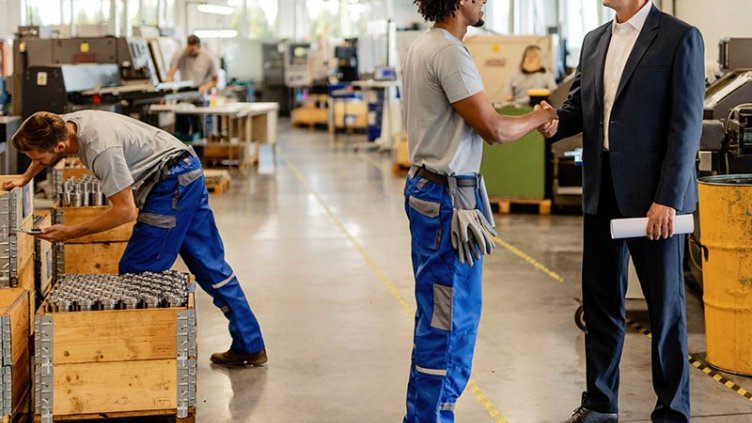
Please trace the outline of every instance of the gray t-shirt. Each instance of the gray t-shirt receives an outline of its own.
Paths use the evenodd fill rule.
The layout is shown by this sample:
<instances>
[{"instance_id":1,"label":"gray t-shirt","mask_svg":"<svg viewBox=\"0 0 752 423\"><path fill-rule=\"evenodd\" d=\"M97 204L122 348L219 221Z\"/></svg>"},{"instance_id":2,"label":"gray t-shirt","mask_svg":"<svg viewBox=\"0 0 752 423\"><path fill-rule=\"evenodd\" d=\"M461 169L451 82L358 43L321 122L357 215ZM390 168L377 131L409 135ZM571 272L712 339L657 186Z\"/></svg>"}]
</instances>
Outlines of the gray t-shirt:
<instances>
[{"instance_id":1,"label":"gray t-shirt","mask_svg":"<svg viewBox=\"0 0 752 423\"><path fill-rule=\"evenodd\" d=\"M445 30L434 28L419 36L413 43L407 53L403 74L405 113L405 124L408 134L410 159L413 164L426 167L432 171L450 175L479 173L483 141L477 132L467 124L451 104L480 93L484 90L480 74L467 49L461 41Z\"/></svg>"},{"instance_id":2,"label":"gray t-shirt","mask_svg":"<svg viewBox=\"0 0 752 423\"><path fill-rule=\"evenodd\" d=\"M551 72L524 73L518 69L512 76L508 88L509 96L513 98L513 103L520 105L528 105L530 100L527 92L532 89L545 89L552 90L557 87L556 83Z\"/></svg>"},{"instance_id":3,"label":"gray t-shirt","mask_svg":"<svg viewBox=\"0 0 752 423\"><path fill-rule=\"evenodd\" d=\"M84 110L63 115L64 121L74 123L77 128L78 156L84 165L101 181L103 193L108 197L118 193L129 187L137 188L154 172L161 168L166 161L188 149L186 145L165 131L126 116L114 113L94 110Z\"/></svg>"},{"instance_id":4,"label":"gray t-shirt","mask_svg":"<svg viewBox=\"0 0 752 423\"><path fill-rule=\"evenodd\" d=\"M181 49L176 53L171 62L171 66L175 66L180 73L180 79L183 81L192 80L196 86L200 86L206 84L218 75L216 65L210 53L206 49L201 48L197 56L193 58L187 54L185 49Z\"/></svg>"}]
</instances>

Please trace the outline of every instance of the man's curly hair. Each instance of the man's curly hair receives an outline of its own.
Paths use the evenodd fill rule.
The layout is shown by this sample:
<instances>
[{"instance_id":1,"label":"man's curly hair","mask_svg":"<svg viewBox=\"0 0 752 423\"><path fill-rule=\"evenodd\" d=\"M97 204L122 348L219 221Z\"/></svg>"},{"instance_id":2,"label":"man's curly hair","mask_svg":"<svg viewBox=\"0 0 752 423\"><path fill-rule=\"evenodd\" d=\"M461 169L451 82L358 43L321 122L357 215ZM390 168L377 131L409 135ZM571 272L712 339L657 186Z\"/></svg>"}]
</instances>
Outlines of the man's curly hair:
<instances>
[{"instance_id":1,"label":"man's curly hair","mask_svg":"<svg viewBox=\"0 0 752 423\"><path fill-rule=\"evenodd\" d=\"M455 12L460 8L460 0L414 0L414 2L418 7L418 12L423 16L426 21L437 22L441 22L453 16Z\"/></svg>"}]
</instances>

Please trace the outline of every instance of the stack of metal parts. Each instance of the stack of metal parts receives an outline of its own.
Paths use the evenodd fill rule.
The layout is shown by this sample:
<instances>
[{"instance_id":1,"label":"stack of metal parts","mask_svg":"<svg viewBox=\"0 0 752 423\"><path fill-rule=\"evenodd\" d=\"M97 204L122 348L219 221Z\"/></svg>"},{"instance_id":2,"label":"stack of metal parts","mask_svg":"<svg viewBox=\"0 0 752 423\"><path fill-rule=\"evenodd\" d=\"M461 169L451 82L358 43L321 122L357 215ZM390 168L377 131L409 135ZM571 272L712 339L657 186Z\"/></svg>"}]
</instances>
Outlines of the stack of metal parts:
<instances>
[{"instance_id":1,"label":"stack of metal parts","mask_svg":"<svg viewBox=\"0 0 752 423\"><path fill-rule=\"evenodd\" d=\"M108 200L106 196L102 191L101 182L93 176L85 176L79 179L72 177L63 182L59 188L58 186L59 200L60 204L64 207L77 207L100 206L106 205Z\"/></svg>"},{"instance_id":2,"label":"stack of metal parts","mask_svg":"<svg viewBox=\"0 0 752 423\"><path fill-rule=\"evenodd\" d=\"M187 307L190 281L188 274L172 271L161 273L153 273L149 272L137 274L111 275L103 274L75 274L65 275L53 288L46 299L46 312L65 312L111 310L150 309L156 308Z\"/></svg>"}]
</instances>

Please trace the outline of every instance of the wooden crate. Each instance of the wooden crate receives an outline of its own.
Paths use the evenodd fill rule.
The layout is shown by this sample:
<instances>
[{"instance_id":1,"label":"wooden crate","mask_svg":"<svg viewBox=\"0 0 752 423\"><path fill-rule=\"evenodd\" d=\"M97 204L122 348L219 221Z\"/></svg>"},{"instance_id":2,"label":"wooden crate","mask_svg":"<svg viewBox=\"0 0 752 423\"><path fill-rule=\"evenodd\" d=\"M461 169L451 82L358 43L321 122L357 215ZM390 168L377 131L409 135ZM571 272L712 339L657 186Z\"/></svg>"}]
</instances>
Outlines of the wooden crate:
<instances>
[{"instance_id":1,"label":"wooden crate","mask_svg":"<svg viewBox=\"0 0 752 423\"><path fill-rule=\"evenodd\" d=\"M249 143L239 143L235 145L231 145L226 143L215 143L209 142L204 147L204 151L202 157L203 161L207 163L234 165L243 169L251 168L258 160L258 145Z\"/></svg>"},{"instance_id":2,"label":"wooden crate","mask_svg":"<svg viewBox=\"0 0 752 423\"><path fill-rule=\"evenodd\" d=\"M134 416L174 415L181 418L190 418L189 412L195 405L196 355L195 337L196 331L194 300L191 293L187 307L98 311L64 312L50 312L44 302L36 316L37 331L35 335L35 420L45 422L75 419L108 418Z\"/></svg>"},{"instance_id":3,"label":"wooden crate","mask_svg":"<svg viewBox=\"0 0 752 423\"><path fill-rule=\"evenodd\" d=\"M56 207L53 219L56 224L75 225L83 223L97 218L109 210L111 206L90 206L88 207ZM66 242L70 243L85 244L99 242L124 242L129 241L135 221L107 231L78 238Z\"/></svg>"},{"instance_id":4,"label":"wooden crate","mask_svg":"<svg viewBox=\"0 0 752 423\"><path fill-rule=\"evenodd\" d=\"M9 287L18 286L22 272L29 262L33 262L34 248L34 237L28 234L16 231L20 229L30 229L33 225L33 182L26 186L8 191L0 191L0 213L3 217L0 227L0 287ZM18 178L18 175L2 175L0 179L0 183Z\"/></svg>"},{"instance_id":5,"label":"wooden crate","mask_svg":"<svg viewBox=\"0 0 752 423\"><path fill-rule=\"evenodd\" d=\"M93 243L61 243L57 248L54 255L54 261L56 268L57 274L96 274L119 273L119 263L127 245L127 242L97 242Z\"/></svg>"},{"instance_id":6,"label":"wooden crate","mask_svg":"<svg viewBox=\"0 0 752 423\"><path fill-rule=\"evenodd\" d=\"M230 175L227 170L217 169L205 169L204 174L207 191L222 194L229 189L231 181Z\"/></svg>"},{"instance_id":7,"label":"wooden crate","mask_svg":"<svg viewBox=\"0 0 752 423\"><path fill-rule=\"evenodd\" d=\"M547 199L537 200L539 199L505 198L492 198L490 201L497 204L499 209L499 213L505 215L511 213L511 204L530 205L537 206L539 215L543 216L547 216L551 214L551 208L552 204L551 200Z\"/></svg>"},{"instance_id":8,"label":"wooden crate","mask_svg":"<svg viewBox=\"0 0 752 423\"><path fill-rule=\"evenodd\" d=\"M327 108L309 107L303 107L297 108L291 111L291 124L297 126L308 126L312 127L318 125L328 125L329 119L329 112Z\"/></svg>"},{"instance_id":9,"label":"wooden crate","mask_svg":"<svg viewBox=\"0 0 752 423\"><path fill-rule=\"evenodd\" d=\"M348 100L344 101L338 101L334 102L333 110L334 116L334 126L338 129L342 128L351 129L365 129L367 126L367 104L365 101L355 100Z\"/></svg>"},{"instance_id":10,"label":"wooden crate","mask_svg":"<svg viewBox=\"0 0 752 423\"><path fill-rule=\"evenodd\" d=\"M35 259L35 287L36 299L40 300L51 288L55 273L53 257L53 244L47 241L39 239L35 239L35 251L34 255ZM49 208L45 210L37 210L34 214L34 227L43 228L48 227L52 225L52 212Z\"/></svg>"},{"instance_id":11,"label":"wooden crate","mask_svg":"<svg viewBox=\"0 0 752 423\"><path fill-rule=\"evenodd\" d=\"M409 170L411 165L409 157L407 134L404 131L396 136L395 137L394 171L394 172L398 173Z\"/></svg>"},{"instance_id":12,"label":"wooden crate","mask_svg":"<svg viewBox=\"0 0 752 423\"><path fill-rule=\"evenodd\" d=\"M2 422L26 421L30 413L31 389L31 351L29 341L29 330L31 318L29 305L31 301L28 290L20 288L2 288L0 292L0 344L2 344L2 370L0 374L0 412Z\"/></svg>"},{"instance_id":13,"label":"wooden crate","mask_svg":"<svg viewBox=\"0 0 752 423\"><path fill-rule=\"evenodd\" d=\"M54 275L64 274L107 273L119 273L119 262L130 238L135 221L105 232L71 240L61 243L57 243L53 248ZM54 218L55 223L74 225L96 218L108 210L110 206L94 206L92 207L60 207L55 209Z\"/></svg>"}]
</instances>

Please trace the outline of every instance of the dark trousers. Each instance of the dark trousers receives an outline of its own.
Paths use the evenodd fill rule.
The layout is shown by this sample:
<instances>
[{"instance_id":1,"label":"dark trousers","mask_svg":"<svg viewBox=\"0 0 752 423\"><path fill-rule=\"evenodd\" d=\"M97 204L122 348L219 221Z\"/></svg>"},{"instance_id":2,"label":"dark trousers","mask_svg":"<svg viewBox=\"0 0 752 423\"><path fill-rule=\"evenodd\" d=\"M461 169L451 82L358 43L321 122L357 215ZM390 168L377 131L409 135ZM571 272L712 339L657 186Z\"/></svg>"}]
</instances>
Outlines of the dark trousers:
<instances>
[{"instance_id":1,"label":"dark trousers","mask_svg":"<svg viewBox=\"0 0 752 423\"><path fill-rule=\"evenodd\" d=\"M651 417L653 422L689 422L690 411L689 396L689 374L683 266L684 236L674 236L668 240L651 241L644 237L625 240L612 240L610 236L610 219L622 217L616 202L608 155L604 152L602 183L598 215L584 215L584 250L582 283L583 301L588 331L586 337L587 379L587 395L584 406L600 412L618 413L619 366L625 334L625 296L627 285L628 258L631 254L648 306L652 332L652 381L658 400Z\"/></svg>"}]
</instances>

